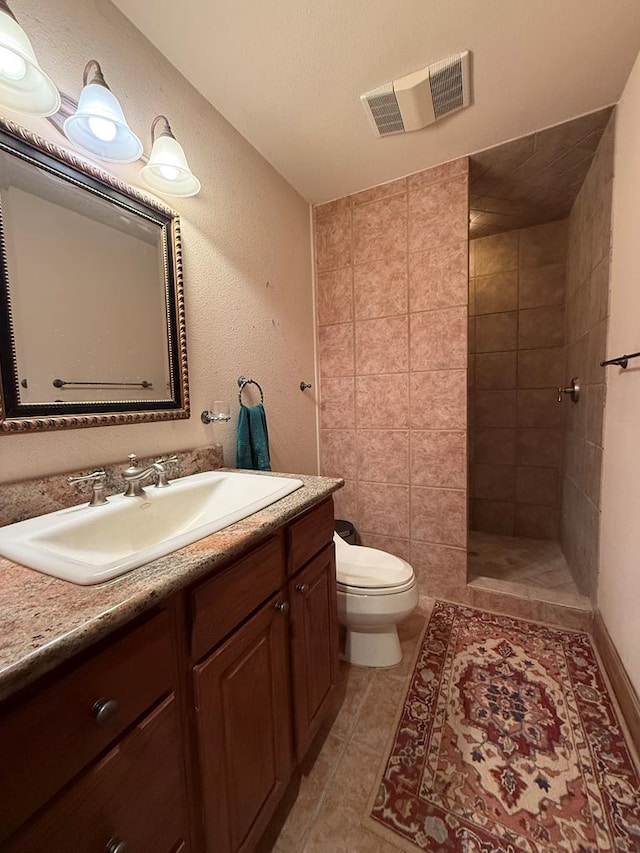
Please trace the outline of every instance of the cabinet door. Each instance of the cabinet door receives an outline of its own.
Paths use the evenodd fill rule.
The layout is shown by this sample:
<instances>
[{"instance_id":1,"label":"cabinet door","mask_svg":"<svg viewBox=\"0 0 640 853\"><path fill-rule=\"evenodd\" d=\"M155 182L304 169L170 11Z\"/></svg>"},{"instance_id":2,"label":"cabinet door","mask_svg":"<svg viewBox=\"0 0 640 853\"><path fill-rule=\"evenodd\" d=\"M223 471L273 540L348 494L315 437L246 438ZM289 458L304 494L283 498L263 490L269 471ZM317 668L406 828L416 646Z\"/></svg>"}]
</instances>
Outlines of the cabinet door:
<instances>
[{"instance_id":1,"label":"cabinet door","mask_svg":"<svg viewBox=\"0 0 640 853\"><path fill-rule=\"evenodd\" d=\"M224 644L194 669L198 734L202 774L207 850L211 853L235 853L253 850L284 792L290 776L292 762L288 649L289 622L287 602L279 595L268 602Z\"/></svg>"},{"instance_id":2,"label":"cabinet door","mask_svg":"<svg viewBox=\"0 0 640 853\"><path fill-rule=\"evenodd\" d=\"M291 619L292 637L291 641L296 751L298 761L302 760L311 742L327 715L336 681L338 668L338 641L337 600L334 547L332 543L318 554L290 583Z\"/></svg>"}]
</instances>

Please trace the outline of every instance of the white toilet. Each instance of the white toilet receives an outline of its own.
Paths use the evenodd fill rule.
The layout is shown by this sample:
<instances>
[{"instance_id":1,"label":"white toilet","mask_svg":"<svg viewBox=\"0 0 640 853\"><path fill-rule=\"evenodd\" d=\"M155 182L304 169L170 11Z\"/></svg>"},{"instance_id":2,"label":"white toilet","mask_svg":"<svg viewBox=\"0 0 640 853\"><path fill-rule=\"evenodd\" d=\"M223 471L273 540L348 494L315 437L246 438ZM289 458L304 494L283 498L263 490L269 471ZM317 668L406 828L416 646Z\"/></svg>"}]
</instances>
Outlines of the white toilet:
<instances>
[{"instance_id":1,"label":"white toilet","mask_svg":"<svg viewBox=\"0 0 640 853\"><path fill-rule=\"evenodd\" d=\"M339 622L346 627L346 642L344 658L354 664L371 667L387 667L401 662L402 653L396 627L397 623L409 615L418 604L418 590L413 568L404 560L386 552L377 549L349 545L336 532L335 536L338 612Z\"/></svg>"}]
</instances>

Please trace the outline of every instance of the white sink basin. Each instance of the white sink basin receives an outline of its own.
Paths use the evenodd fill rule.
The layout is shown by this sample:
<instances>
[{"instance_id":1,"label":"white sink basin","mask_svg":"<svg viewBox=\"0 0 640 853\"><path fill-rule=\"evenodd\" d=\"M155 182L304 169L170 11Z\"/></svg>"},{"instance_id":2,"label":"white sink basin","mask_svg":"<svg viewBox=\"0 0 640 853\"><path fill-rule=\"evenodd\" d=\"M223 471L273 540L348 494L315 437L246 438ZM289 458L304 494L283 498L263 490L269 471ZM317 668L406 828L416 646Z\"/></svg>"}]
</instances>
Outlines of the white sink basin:
<instances>
[{"instance_id":1,"label":"white sink basin","mask_svg":"<svg viewBox=\"0 0 640 853\"><path fill-rule=\"evenodd\" d=\"M264 508L301 487L303 483L298 479L232 472L213 471L200 473L172 481L169 487L160 490L150 485L142 497L112 496L105 505L94 507L83 505L62 510L0 528L0 554L14 561L47 574L82 585L96 584L111 579L205 537Z\"/></svg>"}]
</instances>

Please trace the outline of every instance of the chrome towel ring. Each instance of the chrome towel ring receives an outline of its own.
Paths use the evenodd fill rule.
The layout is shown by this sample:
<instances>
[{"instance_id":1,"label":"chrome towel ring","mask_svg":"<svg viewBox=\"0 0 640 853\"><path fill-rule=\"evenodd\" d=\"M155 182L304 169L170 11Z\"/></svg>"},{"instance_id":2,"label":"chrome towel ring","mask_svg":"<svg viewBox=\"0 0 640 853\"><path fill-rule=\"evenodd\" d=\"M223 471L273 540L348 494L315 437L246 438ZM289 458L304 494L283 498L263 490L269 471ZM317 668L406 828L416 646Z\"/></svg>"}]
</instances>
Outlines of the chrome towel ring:
<instances>
[{"instance_id":1,"label":"chrome towel ring","mask_svg":"<svg viewBox=\"0 0 640 853\"><path fill-rule=\"evenodd\" d=\"M244 389L247 384L251 384L255 385L258 389L260 393L260 403L263 404L264 402L264 394L262 388L258 382L253 379L240 376L237 381L240 388L238 398L241 406L245 405L242 400L242 393Z\"/></svg>"}]
</instances>

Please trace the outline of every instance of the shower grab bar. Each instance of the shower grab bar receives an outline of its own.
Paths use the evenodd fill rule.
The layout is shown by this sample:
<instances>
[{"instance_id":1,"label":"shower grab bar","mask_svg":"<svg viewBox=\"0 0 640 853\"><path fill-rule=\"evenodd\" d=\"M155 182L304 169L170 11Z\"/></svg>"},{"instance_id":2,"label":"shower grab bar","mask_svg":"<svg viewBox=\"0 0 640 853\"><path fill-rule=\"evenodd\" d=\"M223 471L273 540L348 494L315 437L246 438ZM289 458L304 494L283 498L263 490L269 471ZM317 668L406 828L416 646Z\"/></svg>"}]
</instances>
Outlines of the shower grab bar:
<instances>
[{"instance_id":1,"label":"shower grab bar","mask_svg":"<svg viewBox=\"0 0 640 853\"><path fill-rule=\"evenodd\" d=\"M626 369L628 365L628 360L635 358L640 357L640 351L633 353L629 354L625 354L619 357L603 361L600 362L600 366L603 367L609 365L615 365L619 366L624 369Z\"/></svg>"}]
</instances>

